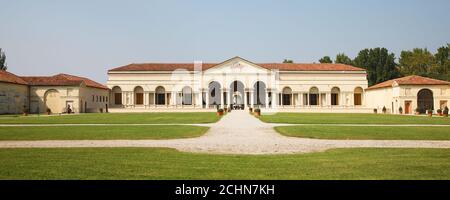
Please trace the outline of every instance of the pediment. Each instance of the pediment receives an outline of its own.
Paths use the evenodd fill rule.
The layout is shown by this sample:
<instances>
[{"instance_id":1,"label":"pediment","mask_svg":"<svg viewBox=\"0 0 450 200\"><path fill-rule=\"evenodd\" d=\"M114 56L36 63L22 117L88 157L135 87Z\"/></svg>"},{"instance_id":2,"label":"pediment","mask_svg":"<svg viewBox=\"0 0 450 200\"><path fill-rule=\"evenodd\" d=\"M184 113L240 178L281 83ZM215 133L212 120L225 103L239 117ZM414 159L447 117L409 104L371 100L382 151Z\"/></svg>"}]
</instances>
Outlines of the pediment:
<instances>
[{"instance_id":1,"label":"pediment","mask_svg":"<svg viewBox=\"0 0 450 200\"><path fill-rule=\"evenodd\" d=\"M268 73L271 71L247 60L243 59L239 57L234 57L215 66L205 71L205 73L211 74L220 73L228 73L249 74L259 74Z\"/></svg>"}]
</instances>

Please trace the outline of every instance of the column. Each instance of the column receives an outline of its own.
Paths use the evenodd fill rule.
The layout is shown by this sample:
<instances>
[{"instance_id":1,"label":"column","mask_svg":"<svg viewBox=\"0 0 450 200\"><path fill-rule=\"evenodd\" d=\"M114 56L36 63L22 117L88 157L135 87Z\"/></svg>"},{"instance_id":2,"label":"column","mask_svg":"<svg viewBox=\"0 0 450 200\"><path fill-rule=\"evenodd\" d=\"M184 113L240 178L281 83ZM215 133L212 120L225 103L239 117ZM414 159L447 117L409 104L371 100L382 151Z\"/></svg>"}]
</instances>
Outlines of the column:
<instances>
[{"instance_id":1,"label":"column","mask_svg":"<svg viewBox=\"0 0 450 200\"><path fill-rule=\"evenodd\" d=\"M327 92L326 95L326 100L327 106L330 106L331 108L331 92Z\"/></svg>"},{"instance_id":2,"label":"column","mask_svg":"<svg viewBox=\"0 0 450 200\"><path fill-rule=\"evenodd\" d=\"M252 91L250 91L249 95L250 93L250 107L253 108L254 108L254 92Z\"/></svg>"},{"instance_id":3,"label":"column","mask_svg":"<svg viewBox=\"0 0 450 200\"><path fill-rule=\"evenodd\" d=\"M220 94L221 96L220 95L221 103L221 108L224 108L225 107L224 102L224 97L225 99L224 95L223 88Z\"/></svg>"},{"instance_id":4,"label":"column","mask_svg":"<svg viewBox=\"0 0 450 200\"><path fill-rule=\"evenodd\" d=\"M284 101L283 93L281 93L280 96L281 103L279 104L283 107L284 107L284 103L283 99Z\"/></svg>"},{"instance_id":5,"label":"column","mask_svg":"<svg viewBox=\"0 0 450 200\"><path fill-rule=\"evenodd\" d=\"M247 107L247 100L248 96L247 98L247 93L245 89L244 90L243 98L244 102L244 107Z\"/></svg>"},{"instance_id":6,"label":"column","mask_svg":"<svg viewBox=\"0 0 450 200\"><path fill-rule=\"evenodd\" d=\"M303 93L298 93L298 97L299 99L298 104L299 106L303 106Z\"/></svg>"},{"instance_id":7,"label":"column","mask_svg":"<svg viewBox=\"0 0 450 200\"><path fill-rule=\"evenodd\" d=\"M268 92L266 89L265 94L265 108L269 108L269 101L268 96Z\"/></svg>"},{"instance_id":8,"label":"column","mask_svg":"<svg viewBox=\"0 0 450 200\"><path fill-rule=\"evenodd\" d=\"M155 109L157 106L157 100L156 102L157 98L157 94L155 91L153 97L154 95L154 103Z\"/></svg>"},{"instance_id":9,"label":"column","mask_svg":"<svg viewBox=\"0 0 450 200\"><path fill-rule=\"evenodd\" d=\"M209 105L209 92L206 92L205 98L206 102L206 108L209 109L210 108Z\"/></svg>"},{"instance_id":10,"label":"column","mask_svg":"<svg viewBox=\"0 0 450 200\"><path fill-rule=\"evenodd\" d=\"M321 101L321 96L322 96L320 92L319 91L318 98L318 105L321 106L322 106Z\"/></svg>"},{"instance_id":11,"label":"column","mask_svg":"<svg viewBox=\"0 0 450 200\"><path fill-rule=\"evenodd\" d=\"M230 89L227 93L227 99L228 97L227 102L229 106L227 107L231 107L231 94L232 96L231 91Z\"/></svg>"},{"instance_id":12,"label":"column","mask_svg":"<svg viewBox=\"0 0 450 200\"><path fill-rule=\"evenodd\" d=\"M168 106L168 94L166 91L165 96L165 105Z\"/></svg>"}]
</instances>

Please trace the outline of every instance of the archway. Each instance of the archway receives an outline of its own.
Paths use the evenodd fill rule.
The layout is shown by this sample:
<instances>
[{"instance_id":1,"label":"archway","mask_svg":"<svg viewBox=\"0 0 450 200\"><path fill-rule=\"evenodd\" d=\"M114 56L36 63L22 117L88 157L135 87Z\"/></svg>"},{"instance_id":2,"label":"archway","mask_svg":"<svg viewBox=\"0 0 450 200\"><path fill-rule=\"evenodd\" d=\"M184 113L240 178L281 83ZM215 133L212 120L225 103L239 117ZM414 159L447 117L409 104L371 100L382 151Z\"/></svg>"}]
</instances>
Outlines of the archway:
<instances>
[{"instance_id":1,"label":"archway","mask_svg":"<svg viewBox=\"0 0 450 200\"><path fill-rule=\"evenodd\" d=\"M339 103L340 89L337 87L333 87L331 90L331 105L339 105L340 101Z\"/></svg>"},{"instance_id":2,"label":"archway","mask_svg":"<svg viewBox=\"0 0 450 200\"><path fill-rule=\"evenodd\" d=\"M309 99L310 105L319 105L319 91L317 87L311 87L309 91Z\"/></svg>"},{"instance_id":3,"label":"archway","mask_svg":"<svg viewBox=\"0 0 450 200\"><path fill-rule=\"evenodd\" d=\"M143 97L144 91L142 87L138 86L137 85L134 89L134 93L135 99L134 101L135 105L142 105L144 104L143 99L144 99Z\"/></svg>"},{"instance_id":4,"label":"archway","mask_svg":"<svg viewBox=\"0 0 450 200\"><path fill-rule=\"evenodd\" d=\"M185 86L182 90L182 104L185 105L191 105L193 104L192 99L193 99L192 96L192 88L188 86Z\"/></svg>"},{"instance_id":5,"label":"archway","mask_svg":"<svg viewBox=\"0 0 450 200\"><path fill-rule=\"evenodd\" d=\"M261 105L267 106L266 103L266 85L265 83L261 81L257 81L254 85L253 88L254 92L253 90L254 105L262 106Z\"/></svg>"},{"instance_id":6,"label":"archway","mask_svg":"<svg viewBox=\"0 0 450 200\"><path fill-rule=\"evenodd\" d=\"M122 105L122 91L120 87L118 86L116 86L112 88L112 91L114 99L114 105Z\"/></svg>"},{"instance_id":7,"label":"archway","mask_svg":"<svg viewBox=\"0 0 450 200\"><path fill-rule=\"evenodd\" d=\"M51 113L61 113L62 111L60 95L58 91L54 89L49 89L51 90L46 91L44 99L45 99L45 102L46 110L49 109Z\"/></svg>"},{"instance_id":8,"label":"archway","mask_svg":"<svg viewBox=\"0 0 450 200\"><path fill-rule=\"evenodd\" d=\"M354 90L354 105L358 106L361 105L362 105L362 97L363 89L360 87L356 87Z\"/></svg>"},{"instance_id":9,"label":"archway","mask_svg":"<svg viewBox=\"0 0 450 200\"><path fill-rule=\"evenodd\" d=\"M165 88L161 86L159 86L155 89L156 97L156 105L165 105L166 101L165 92Z\"/></svg>"},{"instance_id":10,"label":"archway","mask_svg":"<svg viewBox=\"0 0 450 200\"><path fill-rule=\"evenodd\" d=\"M215 81L211 81L213 82L209 83L208 89L208 93L206 98L209 98L209 103L208 108L209 106L210 105L221 105L221 99L223 98L221 94L222 94L221 86L219 82Z\"/></svg>"},{"instance_id":11,"label":"archway","mask_svg":"<svg viewBox=\"0 0 450 200\"><path fill-rule=\"evenodd\" d=\"M429 109L434 110L434 102L433 93L431 90L427 89L422 89L418 92L417 99L417 105L420 113L426 113L426 109L427 111Z\"/></svg>"},{"instance_id":12,"label":"archway","mask_svg":"<svg viewBox=\"0 0 450 200\"><path fill-rule=\"evenodd\" d=\"M244 90L245 86L244 85L241 81L233 81L230 86L230 88L231 102L230 102L234 109L244 109L244 94L245 96Z\"/></svg>"},{"instance_id":13,"label":"archway","mask_svg":"<svg viewBox=\"0 0 450 200\"><path fill-rule=\"evenodd\" d=\"M292 95L292 89L289 87L285 87L282 91L282 105L291 105L292 101L291 103Z\"/></svg>"}]
</instances>

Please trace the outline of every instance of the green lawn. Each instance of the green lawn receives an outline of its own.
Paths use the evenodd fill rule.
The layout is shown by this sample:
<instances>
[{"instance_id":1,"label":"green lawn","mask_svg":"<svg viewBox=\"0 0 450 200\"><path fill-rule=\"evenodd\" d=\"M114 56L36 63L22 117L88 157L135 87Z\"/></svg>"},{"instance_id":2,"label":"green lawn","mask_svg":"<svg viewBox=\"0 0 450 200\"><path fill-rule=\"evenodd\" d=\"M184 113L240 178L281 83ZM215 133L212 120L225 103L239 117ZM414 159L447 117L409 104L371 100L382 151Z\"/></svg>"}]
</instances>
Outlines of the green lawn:
<instances>
[{"instance_id":1,"label":"green lawn","mask_svg":"<svg viewBox=\"0 0 450 200\"><path fill-rule=\"evenodd\" d=\"M369 127L345 126L322 126L307 125L303 126L285 126L275 127L275 130L283 135L295 137L326 139L359 139L366 140L364 139L377 140L450 140L450 127L395 127L391 126L385 127L378 126L378 127L373 126Z\"/></svg>"},{"instance_id":2,"label":"green lawn","mask_svg":"<svg viewBox=\"0 0 450 200\"><path fill-rule=\"evenodd\" d=\"M28 127L0 127L0 140L91 140L124 139L167 139L182 138L197 137L203 135L208 129L208 127L193 126L185 125L150 125L148 126L74 126Z\"/></svg>"},{"instance_id":3,"label":"green lawn","mask_svg":"<svg viewBox=\"0 0 450 200\"><path fill-rule=\"evenodd\" d=\"M38 116L22 116L0 117L0 124L160 124L183 124L206 123L214 123L221 118L213 112L197 112L193 113L106 113L84 114L71 115L53 116L48 116L44 115Z\"/></svg>"},{"instance_id":4,"label":"green lawn","mask_svg":"<svg viewBox=\"0 0 450 200\"><path fill-rule=\"evenodd\" d=\"M277 113L273 115L263 115L259 118L264 122L275 123L304 124L450 124L449 118L439 117L435 117L431 118L422 116L394 115L384 114L369 114L325 113Z\"/></svg>"},{"instance_id":5,"label":"green lawn","mask_svg":"<svg viewBox=\"0 0 450 200\"><path fill-rule=\"evenodd\" d=\"M0 179L446 179L450 179L450 149L337 149L319 153L287 155L216 155L184 153L169 149L149 148L71 148L69 149L0 149Z\"/></svg>"}]
</instances>

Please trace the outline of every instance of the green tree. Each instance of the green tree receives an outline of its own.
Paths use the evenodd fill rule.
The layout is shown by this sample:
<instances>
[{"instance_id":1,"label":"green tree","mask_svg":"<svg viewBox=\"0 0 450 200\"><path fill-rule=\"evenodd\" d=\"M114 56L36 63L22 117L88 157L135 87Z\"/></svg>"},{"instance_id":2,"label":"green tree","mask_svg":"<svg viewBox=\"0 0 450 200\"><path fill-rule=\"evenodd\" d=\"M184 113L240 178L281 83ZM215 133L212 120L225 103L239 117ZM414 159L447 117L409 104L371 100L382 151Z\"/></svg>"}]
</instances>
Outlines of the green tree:
<instances>
[{"instance_id":1,"label":"green tree","mask_svg":"<svg viewBox=\"0 0 450 200\"><path fill-rule=\"evenodd\" d=\"M447 44L447 46L443 46L438 49L436 54L434 56L436 61L435 65L431 71L434 72L432 76L439 79L444 80L450 81L450 44Z\"/></svg>"},{"instance_id":2,"label":"green tree","mask_svg":"<svg viewBox=\"0 0 450 200\"><path fill-rule=\"evenodd\" d=\"M0 70L7 70L6 56L4 52L3 52L1 48L0 49Z\"/></svg>"},{"instance_id":3,"label":"green tree","mask_svg":"<svg viewBox=\"0 0 450 200\"><path fill-rule=\"evenodd\" d=\"M352 59L351 59L346 55L343 53L339 53L341 54L337 54L335 61L335 63L347 64L348 65L353 65L353 63Z\"/></svg>"},{"instance_id":4,"label":"green tree","mask_svg":"<svg viewBox=\"0 0 450 200\"><path fill-rule=\"evenodd\" d=\"M293 60L288 59L284 59L283 63L294 63Z\"/></svg>"},{"instance_id":5,"label":"green tree","mask_svg":"<svg viewBox=\"0 0 450 200\"><path fill-rule=\"evenodd\" d=\"M329 56L325 56L318 61L321 63L332 63L332 61L330 57Z\"/></svg>"},{"instance_id":6,"label":"green tree","mask_svg":"<svg viewBox=\"0 0 450 200\"><path fill-rule=\"evenodd\" d=\"M433 70L432 70L436 62L435 61L434 55L425 48L424 49L420 48L415 48L411 51L402 51L400 56L399 63L400 64L399 68L402 75L416 75L432 77Z\"/></svg>"},{"instance_id":7,"label":"green tree","mask_svg":"<svg viewBox=\"0 0 450 200\"><path fill-rule=\"evenodd\" d=\"M362 68L366 69L368 78L368 82L369 86L388 80L395 78L399 78L400 74L397 68L397 65L395 61L395 54L391 53L385 48L375 48L373 49L365 49L360 51L357 56L354 60L354 65Z\"/></svg>"}]
</instances>

